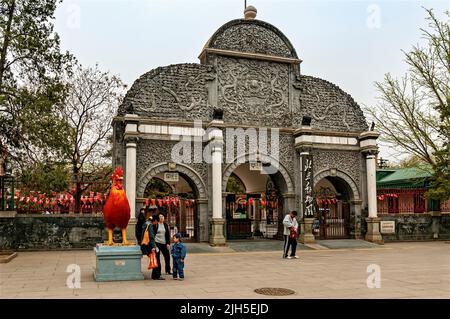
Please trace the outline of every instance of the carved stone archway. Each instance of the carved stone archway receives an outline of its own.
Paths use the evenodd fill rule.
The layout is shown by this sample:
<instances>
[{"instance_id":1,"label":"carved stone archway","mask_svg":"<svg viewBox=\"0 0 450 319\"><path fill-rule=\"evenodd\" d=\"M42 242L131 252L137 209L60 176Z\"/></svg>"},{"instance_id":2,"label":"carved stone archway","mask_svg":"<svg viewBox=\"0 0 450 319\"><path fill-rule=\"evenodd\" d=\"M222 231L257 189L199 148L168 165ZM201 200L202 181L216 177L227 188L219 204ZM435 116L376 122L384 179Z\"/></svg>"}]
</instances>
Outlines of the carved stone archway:
<instances>
[{"instance_id":1,"label":"carved stone archway","mask_svg":"<svg viewBox=\"0 0 450 319\"><path fill-rule=\"evenodd\" d=\"M316 186L323 178L330 177L337 177L343 180L347 183L350 188L352 192L351 200L358 201L360 200L360 196L357 185L354 181L349 175L342 171L338 170L337 169L336 174L332 174L331 170L327 169L315 174L314 179L314 186Z\"/></svg>"},{"instance_id":2,"label":"carved stone archway","mask_svg":"<svg viewBox=\"0 0 450 319\"><path fill-rule=\"evenodd\" d=\"M188 178L195 188L195 190L199 199L207 199L207 194L205 185L199 174L191 168L183 164L179 164L177 163L175 171L182 174ZM143 198L144 196L145 189L150 180L158 174L165 172L170 170L169 166L167 162L163 162L155 165L147 170L139 180L137 190L137 198Z\"/></svg>"},{"instance_id":3,"label":"carved stone archway","mask_svg":"<svg viewBox=\"0 0 450 319\"><path fill-rule=\"evenodd\" d=\"M259 160L263 162L269 162L276 166L279 172L282 176L286 185L286 193L294 194L294 185L290 176L286 169L281 163L277 161L272 157L265 155L259 154ZM230 176L237 167L244 163L249 162L250 154L246 154L238 157L231 163L227 165L223 173L222 178L222 190L226 190L227 183Z\"/></svg>"},{"instance_id":4,"label":"carved stone archway","mask_svg":"<svg viewBox=\"0 0 450 319\"><path fill-rule=\"evenodd\" d=\"M346 184L342 186L344 186L349 195L348 202L350 206L350 216L348 222L348 235L352 238L358 239L361 238L361 204L360 193L357 185L351 176L344 172L336 169L336 172L332 172L329 168L318 173L314 177L314 188L322 179L329 178L337 178Z\"/></svg>"}]
</instances>

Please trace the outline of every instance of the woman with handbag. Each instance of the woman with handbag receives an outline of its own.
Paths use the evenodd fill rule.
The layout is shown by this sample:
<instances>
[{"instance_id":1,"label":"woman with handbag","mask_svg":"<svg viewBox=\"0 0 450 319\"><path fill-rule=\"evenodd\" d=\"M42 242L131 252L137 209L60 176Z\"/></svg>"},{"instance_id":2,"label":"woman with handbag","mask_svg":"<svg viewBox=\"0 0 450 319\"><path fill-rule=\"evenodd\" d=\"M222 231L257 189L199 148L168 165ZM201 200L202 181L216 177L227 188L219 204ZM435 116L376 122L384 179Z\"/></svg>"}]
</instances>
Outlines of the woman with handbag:
<instances>
[{"instance_id":1,"label":"woman with handbag","mask_svg":"<svg viewBox=\"0 0 450 319\"><path fill-rule=\"evenodd\" d=\"M151 213L157 211L156 207L154 208L151 207L148 213L148 218L143 227L143 231L141 245L141 250L143 254L149 256L149 267L147 268L152 269L151 279L156 280L165 280L161 276L161 271L159 257L159 251L156 246L155 239L155 235L153 229L153 225L158 223L158 214L151 215Z\"/></svg>"},{"instance_id":2,"label":"woman with handbag","mask_svg":"<svg viewBox=\"0 0 450 319\"><path fill-rule=\"evenodd\" d=\"M292 259L296 259L300 258L296 255L297 240L298 235L298 222L296 218L298 212L292 211L286 215L283 221L284 229L284 241L283 258ZM289 249L291 246L291 254L288 256Z\"/></svg>"}]
</instances>

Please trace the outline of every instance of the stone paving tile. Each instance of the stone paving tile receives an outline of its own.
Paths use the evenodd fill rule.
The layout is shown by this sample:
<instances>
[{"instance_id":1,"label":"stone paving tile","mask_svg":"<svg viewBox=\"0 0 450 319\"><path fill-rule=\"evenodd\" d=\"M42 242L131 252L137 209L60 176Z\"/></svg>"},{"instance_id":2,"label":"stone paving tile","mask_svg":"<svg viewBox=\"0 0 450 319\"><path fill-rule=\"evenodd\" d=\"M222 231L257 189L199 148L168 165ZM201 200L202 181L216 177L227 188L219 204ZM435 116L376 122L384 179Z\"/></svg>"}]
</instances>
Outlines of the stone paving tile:
<instances>
[{"instance_id":1,"label":"stone paving tile","mask_svg":"<svg viewBox=\"0 0 450 319\"><path fill-rule=\"evenodd\" d=\"M172 280L168 276L166 281L102 282L95 282L93 276L95 258L91 250L64 252L21 252L11 263L0 265L0 298L170 298L249 298L262 299L275 297L258 295L254 292L254 288L267 287L281 287L295 290L296 294L281 298L421 298L429 296L440 298L450 298L450 245L446 245L441 242L431 243L405 243L385 244L383 248L327 250L307 250L300 252L301 260L289 260L281 259L277 251L262 252L208 253L189 254L186 265L186 280L182 282ZM76 262L81 266L82 289L72 289L66 288L67 266ZM368 289L366 283L368 273L366 267L371 264L378 264L381 268L382 289ZM150 271L146 270L148 260L143 258L142 263L146 279L150 277Z\"/></svg>"}]
</instances>

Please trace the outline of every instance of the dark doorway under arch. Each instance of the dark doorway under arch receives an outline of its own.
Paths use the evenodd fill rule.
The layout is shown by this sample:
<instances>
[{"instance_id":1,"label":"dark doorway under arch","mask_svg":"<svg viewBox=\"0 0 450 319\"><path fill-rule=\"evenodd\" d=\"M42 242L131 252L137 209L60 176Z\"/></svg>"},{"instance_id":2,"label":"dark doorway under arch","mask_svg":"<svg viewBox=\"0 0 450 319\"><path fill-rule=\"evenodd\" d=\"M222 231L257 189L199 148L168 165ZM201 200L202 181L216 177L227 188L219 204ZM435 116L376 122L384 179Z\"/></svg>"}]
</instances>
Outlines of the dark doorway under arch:
<instances>
[{"instance_id":1,"label":"dark doorway under arch","mask_svg":"<svg viewBox=\"0 0 450 319\"><path fill-rule=\"evenodd\" d=\"M328 176L319 181L315 186L314 193L316 200L316 211L315 222L313 228L314 235L319 239L339 239L350 238L351 201L353 198L353 193L351 188L345 180L339 177L332 176Z\"/></svg>"},{"instance_id":2,"label":"dark doorway under arch","mask_svg":"<svg viewBox=\"0 0 450 319\"><path fill-rule=\"evenodd\" d=\"M198 229L198 212L197 205L198 193L189 178L182 173L178 173L178 181L174 182L168 182L164 180L164 172L152 177L145 188L144 195L146 208L152 205L158 206L158 212L164 215L169 226L172 237L178 232L182 235L183 241L192 242L197 242L199 238Z\"/></svg>"}]
</instances>

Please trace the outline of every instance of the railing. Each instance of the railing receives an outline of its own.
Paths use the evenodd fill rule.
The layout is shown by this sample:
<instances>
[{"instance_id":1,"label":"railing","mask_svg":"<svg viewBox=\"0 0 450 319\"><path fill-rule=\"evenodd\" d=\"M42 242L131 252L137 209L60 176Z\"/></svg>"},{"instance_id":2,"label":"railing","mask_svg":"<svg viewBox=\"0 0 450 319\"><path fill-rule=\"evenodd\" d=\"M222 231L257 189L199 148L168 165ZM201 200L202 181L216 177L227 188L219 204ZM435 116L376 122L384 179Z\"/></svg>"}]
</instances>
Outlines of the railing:
<instances>
[{"instance_id":1,"label":"railing","mask_svg":"<svg viewBox=\"0 0 450 319\"><path fill-rule=\"evenodd\" d=\"M433 211L450 212L450 200L444 201L439 203L439 201L431 200L426 199L424 195L427 190L428 189L423 188L419 189L379 189L377 192L377 209L379 214L412 214L423 213L429 211Z\"/></svg>"},{"instance_id":2,"label":"railing","mask_svg":"<svg viewBox=\"0 0 450 319\"><path fill-rule=\"evenodd\" d=\"M450 213L450 199L446 201L442 201L440 204L440 210L441 212Z\"/></svg>"},{"instance_id":3,"label":"railing","mask_svg":"<svg viewBox=\"0 0 450 319\"><path fill-rule=\"evenodd\" d=\"M79 201L76 200L76 184L74 183L68 191L44 193L38 191L26 190L24 186L18 183L14 198L15 206L18 214L102 214L103 208L107 198L109 190L109 184L96 182L84 182L81 186L81 191Z\"/></svg>"}]
</instances>

